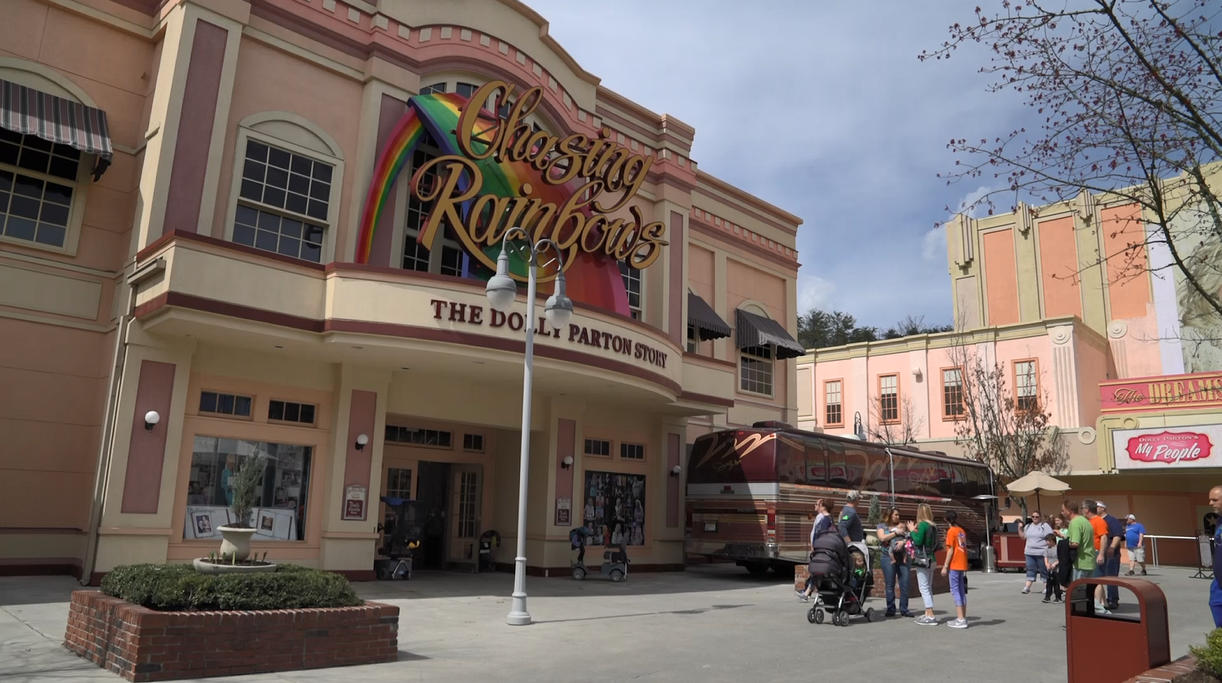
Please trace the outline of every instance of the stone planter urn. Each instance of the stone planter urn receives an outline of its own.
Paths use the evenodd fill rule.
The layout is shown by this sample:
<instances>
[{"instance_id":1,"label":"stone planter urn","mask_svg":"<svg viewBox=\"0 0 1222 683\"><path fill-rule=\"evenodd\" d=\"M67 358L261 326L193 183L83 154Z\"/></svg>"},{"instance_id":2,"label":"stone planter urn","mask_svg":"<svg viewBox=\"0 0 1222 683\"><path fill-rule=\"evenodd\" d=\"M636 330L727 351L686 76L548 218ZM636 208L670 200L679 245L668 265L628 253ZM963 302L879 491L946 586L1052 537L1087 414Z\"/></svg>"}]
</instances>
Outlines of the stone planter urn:
<instances>
[{"instance_id":1,"label":"stone planter urn","mask_svg":"<svg viewBox=\"0 0 1222 683\"><path fill-rule=\"evenodd\" d=\"M253 528L223 526L218 526L218 530L222 535L222 540L219 552L221 558L228 558L233 555L238 562L246 561L250 554L250 540L257 530Z\"/></svg>"}]
</instances>

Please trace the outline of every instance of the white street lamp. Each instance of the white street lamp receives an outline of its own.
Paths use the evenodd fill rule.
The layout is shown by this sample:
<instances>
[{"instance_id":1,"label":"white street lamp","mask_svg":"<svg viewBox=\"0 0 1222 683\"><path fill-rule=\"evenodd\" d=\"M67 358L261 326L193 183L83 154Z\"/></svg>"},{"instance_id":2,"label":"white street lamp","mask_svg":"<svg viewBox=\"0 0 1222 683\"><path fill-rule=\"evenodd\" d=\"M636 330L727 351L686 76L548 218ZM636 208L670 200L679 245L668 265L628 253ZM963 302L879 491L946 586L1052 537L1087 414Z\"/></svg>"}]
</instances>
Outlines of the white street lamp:
<instances>
[{"instance_id":1,"label":"white street lamp","mask_svg":"<svg viewBox=\"0 0 1222 683\"><path fill-rule=\"evenodd\" d=\"M508 625L529 625L532 619L527 609L525 586L526 560L526 519L529 466L533 356L533 340L535 329L535 305L537 276L540 255L549 248L556 253L557 273L554 292L545 302L545 316L553 327L564 327L572 316L573 303L565 294L565 283L563 273L563 258L559 247L550 239L540 239L532 245L528 233L520 227L513 227L504 234L495 274L486 284L486 295L492 308L503 313L511 308L516 297L516 284L508 274L508 250L511 237L521 240L520 245L528 250L528 265L527 314L525 322L525 338L518 517L514 583L511 606L507 619ZM550 260L542 265L550 265L554 260Z\"/></svg>"}]
</instances>

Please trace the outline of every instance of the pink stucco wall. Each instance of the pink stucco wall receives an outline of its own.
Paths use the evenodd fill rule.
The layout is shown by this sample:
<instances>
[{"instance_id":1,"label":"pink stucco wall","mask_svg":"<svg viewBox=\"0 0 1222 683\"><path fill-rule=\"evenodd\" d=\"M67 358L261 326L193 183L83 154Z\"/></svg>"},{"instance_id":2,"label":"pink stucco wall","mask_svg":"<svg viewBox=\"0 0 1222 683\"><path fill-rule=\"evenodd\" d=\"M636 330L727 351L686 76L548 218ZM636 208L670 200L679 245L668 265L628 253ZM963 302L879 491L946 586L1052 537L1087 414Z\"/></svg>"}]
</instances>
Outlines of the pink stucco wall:
<instances>
[{"instance_id":1,"label":"pink stucco wall","mask_svg":"<svg viewBox=\"0 0 1222 683\"><path fill-rule=\"evenodd\" d=\"M1016 265L1012 229L1003 229L982 234L983 263L986 273L987 322L991 326L1011 324L1020 321L1019 313Z\"/></svg>"},{"instance_id":2,"label":"pink stucco wall","mask_svg":"<svg viewBox=\"0 0 1222 683\"><path fill-rule=\"evenodd\" d=\"M1044 311L1045 317L1054 317L1067 315L1082 316L1082 305L1078 259L1074 227L1074 219L1072 215L1042 222L1038 225L1039 245Z\"/></svg>"}]
</instances>

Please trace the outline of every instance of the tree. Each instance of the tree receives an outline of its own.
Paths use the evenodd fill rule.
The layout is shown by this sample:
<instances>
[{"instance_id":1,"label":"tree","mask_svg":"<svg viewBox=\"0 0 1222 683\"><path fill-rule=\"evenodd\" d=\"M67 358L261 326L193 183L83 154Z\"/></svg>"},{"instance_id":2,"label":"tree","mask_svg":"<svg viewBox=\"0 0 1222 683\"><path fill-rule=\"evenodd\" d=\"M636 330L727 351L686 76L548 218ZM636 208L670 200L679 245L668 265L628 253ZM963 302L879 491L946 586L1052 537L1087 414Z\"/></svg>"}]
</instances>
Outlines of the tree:
<instances>
[{"instance_id":1,"label":"tree","mask_svg":"<svg viewBox=\"0 0 1222 683\"><path fill-rule=\"evenodd\" d=\"M878 442L888 445L910 445L916 443L917 437L923 424L923 420L917 413L908 397L904 397L897 409L897 419L883 421L883 415L882 404L883 398L879 396L869 402L870 423L868 430L869 439Z\"/></svg>"},{"instance_id":2,"label":"tree","mask_svg":"<svg viewBox=\"0 0 1222 683\"><path fill-rule=\"evenodd\" d=\"M947 145L959 158L948 180L981 179L998 186L968 208L993 207L996 197L1032 198L1044 204L1086 192L1137 204L1146 215L1115 231L1124 246L1113 253L1099 254L1098 263L1108 262L1113 277L1129 277L1163 267L1146 261L1147 246L1161 245L1185 291L1182 316L1208 314L1212 326L1222 319L1222 213L1219 202L1218 160L1222 158L1222 33L1218 32L1216 0L1081 0L1069 3L1003 2L995 13L977 7L974 21L949 27L950 38L938 49L921 53L920 60L946 59L961 46L974 43L988 46L994 55L980 71L995 77L990 90L1016 92L1040 119L1035 129L1019 128L992 138L955 138Z\"/></svg>"},{"instance_id":3,"label":"tree","mask_svg":"<svg viewBox=\"0 0 1222 683\"><path fill-rule=\"evenodd\" d=\"M1058 427L1052 424L1052 416L1046 409L1048 395L1037 395L1021 402L1015 394L1007 388L1007 373L1004 365L995 361L988 361L962 345L952 347L950 354L952 361L960 370L962 394L962 416L955 426L956 443L964 448L968 457L985 464L1006 484L1037 469L1056 476L1068 466L1067 448ZM1026 517L1026 504L1024 499L1023 512Z\"/></svg>"},{"instance_id":4,"label":"tree","mask_svg":"<svg viewBox=\"0 0 1222 683\"><path fill-rule=\"evenodd\" d=\"M936 333L953 331L953 325L924 325L924 316L914 316L910 314L883 333L882 338L890 339L920 334Z\"/></svg>"},{"instance_id":5,"label":"tree","mask_svg":"<svg viewBox=\"0 0 1222 683\"><path fill-rule=\"evenodd\" d=\"M888 339L917 334L942 332L953 330L952 325L938 326L928 326L924 324L924 316L909 315L884 333L880 333L877 327L869 326L858 326L854 315L838 311L825 311L818 309L811 309L807 314L798 316L798 341L806 348L823 348L861 342L876 341L884 338Z\"/></svg>"}]
</instances>

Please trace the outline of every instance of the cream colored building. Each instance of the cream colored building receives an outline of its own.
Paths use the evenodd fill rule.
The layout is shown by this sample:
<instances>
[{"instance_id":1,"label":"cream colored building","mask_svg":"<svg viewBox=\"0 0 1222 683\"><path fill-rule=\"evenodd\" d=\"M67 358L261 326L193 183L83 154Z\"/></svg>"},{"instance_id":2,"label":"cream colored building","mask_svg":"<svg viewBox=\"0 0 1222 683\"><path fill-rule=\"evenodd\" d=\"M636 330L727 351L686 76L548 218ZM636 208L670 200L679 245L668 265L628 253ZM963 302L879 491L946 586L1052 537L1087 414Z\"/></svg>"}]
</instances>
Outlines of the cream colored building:
<instances>
[{"instance_id":1,"label":"cream colored building","mask_svg":"<svg viewBox=\"0 0 1222 683\"><path fill-rule=\"evenodd\" d=\"M371 579L387 511L380 496L417 499L427 537L416 567L471 565L483 531L499 531L498 563L511 563L517 514L525 300L505 318L491 312L483 291L498 230L467 222L457 185L434 195L428 172L477 167L495 207L494 181L503 181L502 200L533 201L536 233L565 243L575 315L566 329L542 328L535 338L527 549L531 573L568 573L570 528L587 523L599 535L623 534L636 569L682 567L685 445L705 431L763 420L797 421L793 370L798 218L699 169L689 153L696 130L603 87L548 35L546 21L521 2L145 0L10 0L0 27L0 78L12 102L0 143L0 304L0 439L0 572L68 571L92 580L119 564L191 560L217 548L216 526L229 522L229 477L246 458L259 457L265 468L255 513L255 553ZM454 121L481 86L501 81L476 120L476 134L516 118L534 142L504 149L482 166L457 143ZM546 158L596 146L607 154L571 183L551 182L511 155L548 147ZM584 243L557 226L567 200L602 192L600 206L585 205Z\"/></svg>"}]
</instances>

